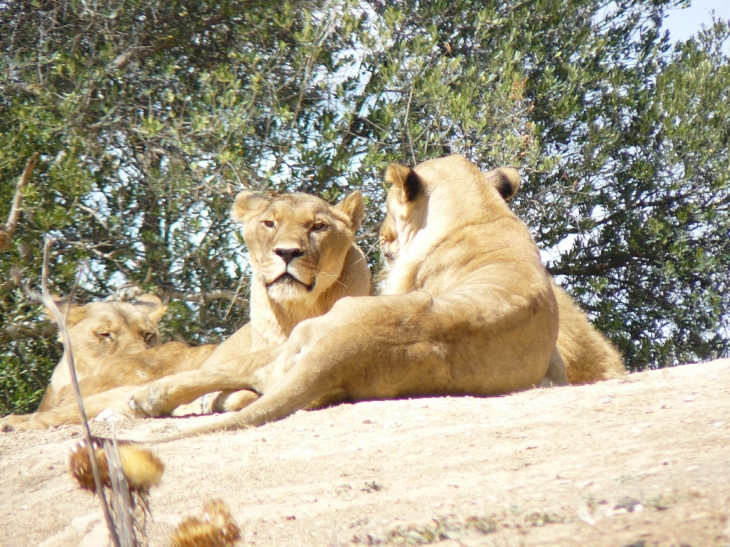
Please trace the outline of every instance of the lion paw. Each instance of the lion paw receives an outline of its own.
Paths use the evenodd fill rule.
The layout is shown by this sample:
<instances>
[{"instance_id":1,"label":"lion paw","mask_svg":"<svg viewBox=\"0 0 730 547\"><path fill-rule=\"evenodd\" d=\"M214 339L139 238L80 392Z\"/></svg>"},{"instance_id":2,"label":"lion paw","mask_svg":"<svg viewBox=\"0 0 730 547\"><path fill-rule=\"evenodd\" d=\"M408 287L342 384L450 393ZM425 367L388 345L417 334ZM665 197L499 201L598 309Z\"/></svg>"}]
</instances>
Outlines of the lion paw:
<instances>
[{"instance_id":1,"label":"lion paw","mask_svg":"<svg viewBox=\"0 0 730 547\"><path fill-rule=\"evenodd\" d=\"M99 422L118 422L127 419L127 416L123 413L118 413L115 409L110 407L105 409L97 415L94 419L94 421Z\"/></svg>"},{"instance_id":2,"label":"lion paw","mask_svg":"<svg viewBox=\"0 0 730 547\"><path fill-rule=\"evenodd\" d=\"M216 412L216 406L221 392L216 391L211 393L205 394L201 399L202 414L212 414Z\"/></svg>"},{"instance_id":3,"label":"lion paw","mask_svg":"<svg viewBox=\"0 0 730 547\"><path fill-rule=\"evenodd\" d=\"M164 407L164 396L163 398L164 389L160 389L160 387L155 385L158 382L155 382L147 387L139 389L133 392L128 402L128 405L136 417L156 417L169 415L170 411Z\"/></svg>"}]
</instances>

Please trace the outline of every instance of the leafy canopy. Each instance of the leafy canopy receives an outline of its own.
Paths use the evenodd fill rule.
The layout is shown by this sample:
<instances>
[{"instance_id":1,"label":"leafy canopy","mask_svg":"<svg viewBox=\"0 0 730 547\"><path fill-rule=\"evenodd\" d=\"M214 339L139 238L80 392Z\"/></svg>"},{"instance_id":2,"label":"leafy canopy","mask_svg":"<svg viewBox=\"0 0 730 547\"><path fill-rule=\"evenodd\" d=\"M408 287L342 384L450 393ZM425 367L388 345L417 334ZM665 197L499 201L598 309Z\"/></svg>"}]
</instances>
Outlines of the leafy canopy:
<instances>
[{"instance_id":1,"label":"leafy canopy","mask_svg":"<svg viewBox=\"0 0 730 547\"><path fill-rule=\"evenodd\" d=\"M725 355L730 349L728 134L730 130L730 70L727 55L728 24L720 21L672 50L659 25L667 9L687 2L668 0L403 1L345 0L298 2L203 0L82 2L21 0L0 3L0 216L6 218L18 178L33 152L42 156L24 193L22 217L9 251L0 253L0 413L32 411L59 356L47 319L14 281L13 272L37 287L43 233L58 237L51 274L57 293L69 294L81 269L77 300L103 298L127 282L170 299L165 333L195 343L217 341L234 332L247 318L247 260L240 234L227 215L237 190L315 192L332 201L357 186L370 200L362 240L376 266L373 235L382 216L382 172L390 160L410 164L458 151L486 168L509 164L519 167L526 181L514 205L546 252L548 267L582 304L602 330L620 346L630 367L661 366Z\"/></svg>"}]
</instances>

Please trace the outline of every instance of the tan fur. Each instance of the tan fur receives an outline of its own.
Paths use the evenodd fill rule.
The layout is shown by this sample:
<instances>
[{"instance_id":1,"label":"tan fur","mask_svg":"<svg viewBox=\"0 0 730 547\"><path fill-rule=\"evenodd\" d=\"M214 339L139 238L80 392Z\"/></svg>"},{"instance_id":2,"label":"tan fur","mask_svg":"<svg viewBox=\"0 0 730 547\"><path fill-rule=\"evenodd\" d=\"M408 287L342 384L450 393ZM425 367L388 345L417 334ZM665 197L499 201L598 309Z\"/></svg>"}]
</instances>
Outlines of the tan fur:
<instances>
[{"instance_id":1,"label":"tan fur","mask_svg":"<svg viewBox=\"0 0 730 547\"><path fill-rule=\"evenodd\" d=\"M170 342L160 345L157 323L167 309L155 295L143 295L134 302L96 302L81 306L71 306L66 316L72 343L78 380L88 418L93 419L106 410L120 417L132 418L133 414L127 404L130 394L139 387L164 376L200 367L217 346L213 345L189 347L179 342ZM73 392L64 355L55 370L38 412L26 415L13 415L0 419L0 425L20 429L41 429L56 425L80 423L80 417Z\"/></svg>"},{"instance_id":2,"label":"tan fur","mask_svg":"<svg viewBox=\"0 0 730 547\"><path fill-rule=\"evenodd\" d=\"M399 251L383 284L384 296L340 299L326 315L301 322L292 332L282 354L270 365L243 368L237 384L264 395L247 407L212 424L161 440L166 441L219 429L255 426L284 417L304 407L335 402L451 394L494 395L527 389L540 383L547 373L558 334L557 303L549 280L527 228L510 210L489 179L505 174L499 171L484 174L464 157L455 155L422 163L414 169L391 164L385 176L390 186L387 202L388 215L397 234Z\"/></svg>"},{"instance_id":3,"label":"tan fur","mask_svg":"<svg viewBox=\"0 0 730 547\"><path fill-rule=\"evenodd\" d=\"M560 287L553 284L559 311L559 329L557 347L568 381L572 384L583 384L625 376L625 368L619 353L607 338L592 326L584 312L578 308L573 299ZM381 226L379 240L382 254L385 260L385 275L400 252L393 217L387 215ZM506 200L513 196L518 184L514 183L511 188L511 192L503 196ZM498 183L504 180L499 177L491 177L491 182ZM562 382L551 381L550 384Z\"/></svg>"},{"instance_id":4,"label":"tan fur","mask_svg":"<svg viewBox=\"0 0 730 547\"><path fill-rule=\"evenodd\" d=\"M323 314L341 296L370 294L371 276L364 255L354 243L354 231L359 228L365 208L360 192L353 193L334 208L315 196L292 193L270 201L242 191L234 205L233 216L242 221L264 212L280 224L274 237L258 223L250 227L246 235L256 276L252 283L251 308L252 322L244 326L218 348L214 344L190 348L178 342L170 342L145 351L144 336L137 336L137 345L133 333L142 332L160 319L165 310L156 296L144 295L139 303L100 302L71 308L68 315L81 390L87 415L91 419L108 410L121 417L140 416L128 406L129 397L137 391L146 392L150 383L165 377L207 379L217 382L221 373L235 372L236 358L251 352L265 364L273 360L293 328L301 319ZM39 429L54 425L80 422L64 359L54 371L55 386L50 387L44 410L30 415L4 417L0 423L18 429ZM302 290L290 282L274 283L267 295L266 286L283 273L281 256L269 257L272 248L291 248L310 245L303 257L293 259L288 269L308 285L317 279L312 291ZM214 410L240 409L258 398L258 394L245 390L219 395L208 405ZM194 401L198 396L183 401L177 399L167 413L184 414L188 412L183 405ZM318 221L327 221L329 228L311 237L302 238ZM205 381L196 381L196 388L201 395L226 388L204 388ZM114 350L103 353L103 342L110 342ZM157 330L154 326L154 337L148 336L150 341L159 343ZM200 373L195 372L204 362L207 369ZM98 336L109 331L113 336ZM151 314L146 319L141 312Z\"/></svg>"},{"instance_id":5,"label":"tan fur","mask_svg":"<svg viewBox=\"0 0 730 547\"><path fill-rule=\"evenodd\" d=\"M66 316L66 321L73 349L77 379L81 380L96 370L101 362L112 356L137 353L161 345L157 325L166 310L159 298L153 295L144 295L135 302L95 302L82 306L61 304L60 309ZM50 384L47 388L38 410L43 411L59 407L58 394L60 389L70 384L70 378L64 354L54 370Z\"/></svg>"},{"instance_id":6,"label":"tan fur","mask_svg":"<svg viewBox=\"0 0 730 547\"><path fill-rule=\"evenodd\" d=\"M354 233L359 228L364 210L364 202L360 192L353 192L334 207L314 195L289 194L270 200L249 192L242 192L237 197L231 216L244 224L244 237L248 246L253 275L251 282L251 322L219 346L200 369L164 378L134 393L130 403L139 415L154 416L165 415L205 394L220 391L225 392L210 404L216 410L238 410L258 399L257 391L239 384L246 371L268 364L281 353L282 345L300 322L326 313L343 296L369 295L372 287L371 277L365 256L354 242Z\"/></svg>"},{"instance_id":7,"label":"tan fur","mask_svg":"<svg viewBox=\"0 0 730 547\"><path fill-rule=\"evenodd\" d=\"M582 384L622 377L626 372L621 355L606 337L593 327L587 316L564 290L553 283L553 288L557 300L560 318L558 339L556 344L557 354L553 356L547 379L547 384L560 382L551 377L559 369L564 368L567 379L571 384ZM507 180L503 177L494 177L490 180L506 202L513 197L519 187L519 175L512 169L513 180ZM559 370L556 376L560 376Z\"/></svg>"},{"instance_id":8,"label":"tan fur","mask_svg":"<svg viewBox=\"0 0 730 547\"><path fill-rule=\"evenodd\" d=\"M627 373L620 354L609 340L590 323L585 313L578 308L574 300L560 286L554 286L560 314L560 329L557 344L558 350L564 362L568 378L571 384L582 384L622 377Z\"/></svg>"}]
</instances>

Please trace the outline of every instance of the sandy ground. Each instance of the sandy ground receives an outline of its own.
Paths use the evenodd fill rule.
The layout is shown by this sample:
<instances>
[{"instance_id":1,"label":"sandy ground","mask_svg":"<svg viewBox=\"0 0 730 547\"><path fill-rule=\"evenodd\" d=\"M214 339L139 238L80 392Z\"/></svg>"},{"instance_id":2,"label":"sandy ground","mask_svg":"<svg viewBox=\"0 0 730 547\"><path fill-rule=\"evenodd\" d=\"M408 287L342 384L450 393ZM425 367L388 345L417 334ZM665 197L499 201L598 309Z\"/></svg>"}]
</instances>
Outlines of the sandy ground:
<instances>
[{"instance_id":1,"label":"sandy ground","mask_svg":"<svg viewBox=\"0 0 730 547\"><path fill-rule=\"evenodd\" d=\"M634 374L624 380L586 386L534 390L499 398L438 398L362 403L297 414L256 429L208 435L153 447L167 467L162 484L150 495L154 522L148 525L149 544L167 546L167 535L184 516L197 513L208 498L222 498L243 530L243 546L438 545L442 547L563 545L568 546L730 546L730 358L718 361ZM78 490L66 471L67 451L81 438L80 428L69 426L46 431L0 433L0 546L97 547L107 543L100 510L94 496ZM122 422L117 429L119 436L131 438L182 429L212 418L210 417ZM96 434L109 434L109 424L93 424Z\"/></svg>"}]
</instances>

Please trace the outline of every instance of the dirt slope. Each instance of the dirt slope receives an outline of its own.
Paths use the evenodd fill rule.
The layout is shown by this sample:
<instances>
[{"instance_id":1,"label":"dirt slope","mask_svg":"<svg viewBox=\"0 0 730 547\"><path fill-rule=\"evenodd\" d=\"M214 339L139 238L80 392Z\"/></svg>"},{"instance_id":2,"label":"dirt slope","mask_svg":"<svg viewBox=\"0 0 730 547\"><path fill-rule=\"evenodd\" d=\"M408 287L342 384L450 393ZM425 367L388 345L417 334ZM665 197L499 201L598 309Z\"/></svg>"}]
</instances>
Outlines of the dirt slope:
<instances>
[{"instance_id":1,"label":"dirt slope","mask_svg":"<svg viewBox=\"0 0 730 547\"><path fill-rule=\"evenodd\" d=\"M167 466L162 485L153 491L151 502L154 521L148 528L151 546L166 546L166 535L183 516L194 513L212 496L225 499L243 530L242 545L310 546L439 544L443 547L547 545L584 546L730 546L730 359L632 375L626 379L588 386L535 390L500 398L441 398L363 403L298 414L256 429L205 436L154 447ZM94 497L78 490L66 473L66 452L80 437L79 428L67 427L47 431L0 433L0 546L98 546L106 544L101 515ZM212 418L196 418L123 422L118 429L120 436L138 437L197 424ZM94 424L97 434L107 434L109 424Z\"/></svg>"}]
</instances>

